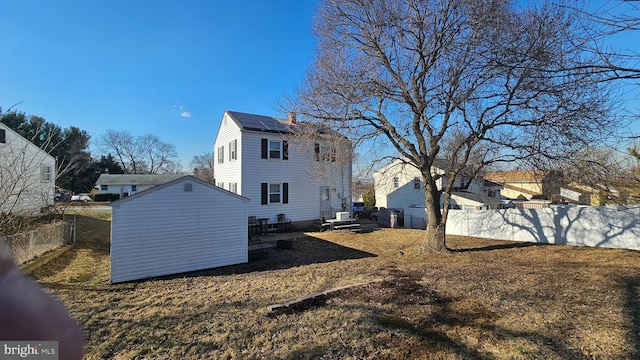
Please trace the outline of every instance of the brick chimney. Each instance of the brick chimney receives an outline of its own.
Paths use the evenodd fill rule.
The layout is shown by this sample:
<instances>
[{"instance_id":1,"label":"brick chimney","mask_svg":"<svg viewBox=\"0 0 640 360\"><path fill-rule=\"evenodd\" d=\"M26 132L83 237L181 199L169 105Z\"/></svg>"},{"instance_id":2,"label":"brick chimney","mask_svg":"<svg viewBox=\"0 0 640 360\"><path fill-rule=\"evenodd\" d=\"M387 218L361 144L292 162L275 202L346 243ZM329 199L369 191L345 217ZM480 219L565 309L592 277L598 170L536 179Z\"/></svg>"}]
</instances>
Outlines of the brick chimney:
<instances>
[{"instance_id":1,"label":"brick chimney","mask_svg":"<svg viewBox=\"0 0 640 360\"><path fill-rule=\"evenodd\" d=\"M294 112L289 112L288 114L288 118L289 124L297 124L296 113Z\"/></svg>"}]
</instances>

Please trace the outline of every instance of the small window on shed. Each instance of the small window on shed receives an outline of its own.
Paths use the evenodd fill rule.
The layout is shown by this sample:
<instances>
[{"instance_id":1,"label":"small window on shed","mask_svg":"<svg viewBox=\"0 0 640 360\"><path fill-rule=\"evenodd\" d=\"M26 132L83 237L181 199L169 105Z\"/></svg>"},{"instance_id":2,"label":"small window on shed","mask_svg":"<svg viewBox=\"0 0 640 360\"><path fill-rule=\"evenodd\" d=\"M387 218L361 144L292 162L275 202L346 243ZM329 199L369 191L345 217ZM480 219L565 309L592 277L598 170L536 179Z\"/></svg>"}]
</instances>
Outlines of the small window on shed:
<instances>
[{"instance_id":1,"label":"small window on shed","mask_svg":"<svg viewBox=\"0 0 640 360\"><path fill-rule=\"evenodd\" d=\"M191 192L192 190L192 183L185 183L184 186L184 191L187 192Z\"/></svg>"}]
</instances>

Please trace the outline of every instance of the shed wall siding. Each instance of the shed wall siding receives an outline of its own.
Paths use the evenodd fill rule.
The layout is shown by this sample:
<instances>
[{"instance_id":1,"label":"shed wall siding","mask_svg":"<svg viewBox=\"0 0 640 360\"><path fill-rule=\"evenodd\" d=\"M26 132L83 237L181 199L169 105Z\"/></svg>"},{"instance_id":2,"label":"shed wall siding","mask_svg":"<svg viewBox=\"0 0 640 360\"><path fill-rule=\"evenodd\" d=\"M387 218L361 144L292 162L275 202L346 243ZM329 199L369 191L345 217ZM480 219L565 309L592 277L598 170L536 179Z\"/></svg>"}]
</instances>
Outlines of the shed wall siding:
<instances>
[{"instance_id":1,"label":"shed wall siding","mask_svg":"<svg viewBox=\"0 0 640 360\"><path fill-rule=\"evenodd\" d=\"M183 191L184 182L178 182L153 193L142 194L137 198L113 207L112 219L111 270L111 282L119 282L248 262L247 246L246 203L241 199L195 182L191 192Z\"/></svg>"}]
</instances>

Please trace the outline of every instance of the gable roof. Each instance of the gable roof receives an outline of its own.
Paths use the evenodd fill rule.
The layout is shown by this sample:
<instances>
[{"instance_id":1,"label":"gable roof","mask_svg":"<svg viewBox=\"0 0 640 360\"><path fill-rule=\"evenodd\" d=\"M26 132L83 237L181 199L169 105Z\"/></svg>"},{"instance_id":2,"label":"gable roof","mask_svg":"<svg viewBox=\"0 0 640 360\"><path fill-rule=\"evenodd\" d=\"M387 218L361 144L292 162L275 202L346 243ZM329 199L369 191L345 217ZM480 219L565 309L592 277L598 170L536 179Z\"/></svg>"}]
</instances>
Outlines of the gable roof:
<instances>
[{"instance_id":1,"label":"gable roof","mask_svg":"<svg viewBox=\"0 0 640 360\"><path fill-rule=\"evenodd\" d=\"M452 192L452 196L456 196L475 202L482 204L501 204L503 200L495 198L487 196L488 195L466 192Z\"/></svg>"},{"instance_id":2,"label":"gable roof","mask_svg":"<svg viewBox=\"0 0 640 360\"><path fill-rule=\"evenodd\" d=\"M46 151L41 148L28 139L24 137L4 123L0 122L0 126L5 132L5 140L4 138L5 143L10 144L11 140L7 133L7 131L14 136L24 141L32 148L38 152L45 157L50 158L50 161L56 161L56 159Z\"/></svg>"},{"instance_id":3,"label":"gable roof","mask_svg":"<svg viewBox=\"0 0 640 360\"><path fill-rule=\"evenodd\" d=\"M484 178L499 183L512 182L523 182L538 183L542 181L545 176L544 172L532 170L515 170L511 171L495 171L487 172Z\"/></svg>"},{"instance_id":4,"label":"gable roof","mask_svg":"<svg viewBox=\"0 0 640 360\"><path fill-rule=\"evenodd\" d=\"M206 187L211 189L214 191L219 191L226 194L226 195L235 197L241 200L246 203L251 199L245 197L226 190L207 182L197 178L191 175L179 175L178 178L168 182L144 191L142 191L131 196L119 199L111 202L111 206L118 206L123 203L140 198L141 197L159 191L172 185L177 183L182 182L187 180L199 183Z\"/></svg>"},{"instance_id":5,"label":"gable roof","mask_svg":"<svg viewBox=\"0 0 640 360\"><path fill-rule=\"evenodd\" d=\"M96 185L159 185L184 177L184 175L166 174L101 174L96 182Z\"/></svg>"},{"instance_id":6,"label":"gable roof","mask_svg":"<svg viewBox=\"0 0 640 360\"><path fill-rule=\"evenodd\" d=\"M251 114L233 111L226 111L233 120L243 129L255 131L279 133L291 133L291 126L288 121L284 119L280 119L268 116Z\"/></svg>"}]
</instances>

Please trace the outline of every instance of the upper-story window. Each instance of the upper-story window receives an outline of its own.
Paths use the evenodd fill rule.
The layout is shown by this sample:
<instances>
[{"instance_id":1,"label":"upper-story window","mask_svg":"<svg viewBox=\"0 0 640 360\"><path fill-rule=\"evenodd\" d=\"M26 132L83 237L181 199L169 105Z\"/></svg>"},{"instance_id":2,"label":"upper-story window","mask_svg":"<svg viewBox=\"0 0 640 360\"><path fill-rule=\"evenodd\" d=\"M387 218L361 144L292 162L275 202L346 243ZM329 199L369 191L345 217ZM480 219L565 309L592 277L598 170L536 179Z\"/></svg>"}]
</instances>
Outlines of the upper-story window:
<instances>
[{"instance_id":1,"label":"upper-story window","mask_svg":"<svg viewBox=\"0 0 640 360\"><path fill-rule=\"evenodd\" d=\"M399 179L398 177L394 177L393 180L393 186L394 188L398 188L399 186Z\"/></svg>"},{"instance_id":2,"label":"upper-story window","mask_svg":"<svg viewBox=\"0 0 640 360\"><path fill-rule=\"evenodd\" d=\"M330 148L326 146L322 145L318 143L314 143L314 160L317 161L328 161L335 162L336 160L336 152L334 148Z\"/></svg>"},{"instance_id":3,"label":"upper-story window","mask_svg":"<svg viewBox=\"0 0 640 360\"><path fill-rule=\"evenodd\" d=\"M236 160L237 158L237 138L229 143L229 160Z\"/></svg>"},{"instance_id":4,"label":"upper-story window","mask_svg":"<svg viewBox=\"0 0 640 360\"><path fill-rule=\"evenodd\" d=\"M101 192L102 191L108 190L108 185L101 185L100 188Z\"/></svg>"},{"instance_id":5,"label":"upper-story window","mask_svg":"<svg viewBox=\"0 0 640 360\"><path fill-rule=\"evenodd\" d=\"M50 182L52 177L51 168L50 166L42 166L41 169L41 181L44 182Z\"/></svg>"},{"instance_id":6,"label":"upper-story window","mask_svg":"<svg viewBox=\"0 0 640 360\"><path fill-rule=\"evenodd\" d=\"M418 177L414 177L414 189L420 189L420 178Z\"/></svg>"},{"instance_id":7,"label":"upper-story window","mask_svg":"<svg viewBox=\"0 0 640 360\"><path fill-rule=\"evenodd\" d=\"M276 140L262 139L262 148L261 159L277 159L288 160L288 142L285 140Z\"/></svg>"},{"instance_id":8,"label":"upper-story window","mask_svg":"<svg viewBox=\"0 0 640 360\"><path fill-rule=\"evenodd\" d=\"M281 142L279 141L269 141L269 158L274 159L280 159L281 155Z\"/></svg>"},{"instance_id":9,"label":"upper-story window","mask_svg":"<svg viewBox=\"0 0 640 360\"><path fill-rule=\"evenodd\" d=\"M218 163L224 163L224 146L220 146L218 149Z\"/></svg>"}]
</instances>

